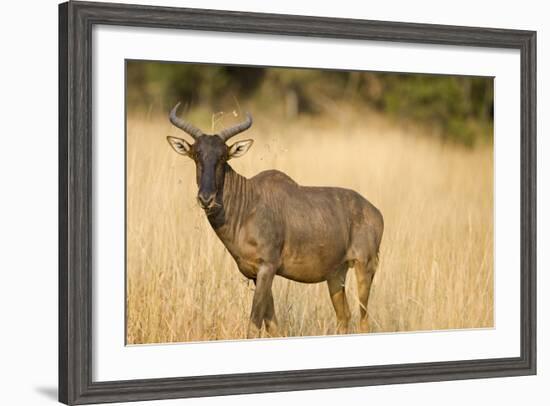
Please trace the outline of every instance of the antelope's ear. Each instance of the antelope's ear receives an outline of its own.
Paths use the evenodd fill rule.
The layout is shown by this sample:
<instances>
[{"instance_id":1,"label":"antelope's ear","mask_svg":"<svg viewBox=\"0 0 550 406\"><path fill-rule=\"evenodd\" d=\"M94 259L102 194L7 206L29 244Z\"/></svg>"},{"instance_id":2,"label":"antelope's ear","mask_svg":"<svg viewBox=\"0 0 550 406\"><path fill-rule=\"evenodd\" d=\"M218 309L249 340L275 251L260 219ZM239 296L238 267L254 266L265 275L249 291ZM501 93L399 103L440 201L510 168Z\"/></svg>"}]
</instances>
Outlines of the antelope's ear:
<instances>
[{"instance_id":1,"label":"antelope's ear","mask_svg":"<svg viewBox=\"0 0 550 406\"><path fill-rule=\"evenodd\" d=\"M189 155L190 149L191 151L191 146L189 143L182 139L174 137L169 136L168 135L167 140L174 150L180 154L185 155Z\"/></svg>"},{"instance_id":2,"label":"antelope's ear","mask_svg":"<svg viewBox=\"0 0 550 406\"><path fill-rule=\"evenodd\" d=\"M239 157L244 155L249 149L253 143L253 139L247 139L249 140L244 140L235 142L234 144L229 147L229 153L228 151L229 159L230 159Z\"/></svg>"}]
</instances>

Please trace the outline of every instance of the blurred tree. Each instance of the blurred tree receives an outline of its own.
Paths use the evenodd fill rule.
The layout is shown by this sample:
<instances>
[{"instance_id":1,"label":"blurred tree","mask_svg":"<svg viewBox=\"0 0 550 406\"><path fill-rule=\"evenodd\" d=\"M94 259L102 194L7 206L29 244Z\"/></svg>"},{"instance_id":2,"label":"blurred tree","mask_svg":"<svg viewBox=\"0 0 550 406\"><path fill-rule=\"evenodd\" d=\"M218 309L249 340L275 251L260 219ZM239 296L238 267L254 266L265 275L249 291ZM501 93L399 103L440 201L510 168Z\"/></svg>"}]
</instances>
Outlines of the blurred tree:
<instances>
[{"instance_id":1,"label":"blurred tree","mask_svg":"<svg viewBox=\"0 0 550 406\"><path fill-rule=\"evenodd\" d=\"M232 104L237 109L242 102L254 101L274 110L278 108L289 118L300 114L319 114L339 105L351 105L371 108L398 118L417 122L436 128L443 138L471 146L480 140L491 141L493 120L493 79L485 77L393 73L285 68L270 68L142 61L127 61L127 101L129 108L141 108L154 105L166 110L178 100L193 105L207 105L210 110L220 111Z\"/></svg>"},{"instance_id":2,"label":"blurred tree","mask_svg":"<svg viewBox=\"0 0 550 406\"><path fill-rule=\"evenodd\" d=\"M380 94L381 100L378 104L380 109L401 117L426 123L440 129L440 134L444 137L450 138L467 145L473 145L480 133L485 134L488 138L492 137L493 88L493 78L487 78L460 76L413 74L391 74L383 73L382 77L383 89ZM490 131L479 131L487 127Z\"/></svg>"}]
</instances>

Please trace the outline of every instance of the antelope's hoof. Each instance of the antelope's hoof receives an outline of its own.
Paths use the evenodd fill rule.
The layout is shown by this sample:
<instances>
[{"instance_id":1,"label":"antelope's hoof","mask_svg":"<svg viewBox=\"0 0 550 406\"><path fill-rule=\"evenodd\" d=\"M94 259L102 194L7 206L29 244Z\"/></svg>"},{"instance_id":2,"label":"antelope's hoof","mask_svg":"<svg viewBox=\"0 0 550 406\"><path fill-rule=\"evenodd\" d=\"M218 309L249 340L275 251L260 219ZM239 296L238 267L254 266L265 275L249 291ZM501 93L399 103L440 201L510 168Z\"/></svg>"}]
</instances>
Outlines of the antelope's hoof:
<instances>
[{"instance_id":1,"label":"antelope's hoof","mask_svg":"<svg viewBox=\"0 0 550 406\"><path fill-rule=\"evenodd\" d=\"M249 323L248 327L247 334L246 338L249 339L260 338L261 336L261 328L259 328L253 323Z\"/></svg>"},{"instance_id":2,"label":"antelope's hoof","mask_svg":"<svg viewBox=\"0 0 550 406\"><path fill-rule=\"evenodd\" d=\"M267 337L280 337L281 335L278 327L277 324L270 322L272 323L266 323L266 329Z\"/></svg>"},{"instance_id":3,"label":"antelope's hoof","mask_svg":"<svg viewBox=\"0 0 550 406\"><path fill-rule=\"evenodd\" d=\"M340 323L337 325L336 332L339 335L344 335L349 333L349 326L345 324L340 324Z\"/></svg>"},{"instance_id":4,"label":"antelope's hoof","mask_svg":"<svg viewBox=\"0 0 550 406\"><path fill-rule=\"evenodd\" d=\"M363 319L362 319L359 324L359 328L361 333L369 333L370 331L369 323L367 318Z\"/></svg>"}]
</instances>

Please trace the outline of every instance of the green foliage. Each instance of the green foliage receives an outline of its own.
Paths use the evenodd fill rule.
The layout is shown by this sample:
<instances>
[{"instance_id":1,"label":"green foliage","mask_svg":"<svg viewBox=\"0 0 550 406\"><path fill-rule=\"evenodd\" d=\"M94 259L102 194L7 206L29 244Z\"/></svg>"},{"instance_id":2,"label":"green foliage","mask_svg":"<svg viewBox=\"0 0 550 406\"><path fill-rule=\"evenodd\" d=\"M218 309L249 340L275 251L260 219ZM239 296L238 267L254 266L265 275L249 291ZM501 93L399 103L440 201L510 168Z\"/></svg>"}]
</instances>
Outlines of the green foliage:
<instances>
[{"instance_id":1,"label":"green foliage","mask_svg":"<svg viewBox=\"0 0 550 406\"><path fill-rule=\"evenodd\" d=\"M268 68L140 61L128 61L127 66L127 101L131 108L158 105L165 111L179 99L192 106L203 105L214 111L226 110L228 105L238 107L241 102L253 102L271 111L291 117L301 114L319 114L336 106L350 105L359 108L375 109L399 121L403 120L418 123L434 130L444 139L471 146L480 141L492 141L493 105L493 79L484 77L367 72L308 69Z\"/></svg>"},{"instance_id":2,"label":"green foliage","mask_svg":"<svg viewBox=\"0 0 550 406\"><path fill-rule=\"evenodd\" d=\"M449 138L467 145L473 145L480 136L490 141L492 135L493 81L489 78L459 76L395 74L397 75L382 74L383 89L381 99L382 109L393 115L429 124L440 130L442 137Z\"/></svg>"},{"instance_id":3,"label":"green foliage","mask_svg":"<svg viewBox=\"0 0 550 406\"><path fill-rule=\"evenodd\" d=\"M228 99L238 97L248 97L259 85L266 72L265 69L242 67L197 64L152 62L146 61L128 61L127 66L127 94L129 106L142 106L160 102L163 106L172 105L178 100L183 100L189 104L207 104L216 109L226 104Z\"/></svg>"}]
</instances>

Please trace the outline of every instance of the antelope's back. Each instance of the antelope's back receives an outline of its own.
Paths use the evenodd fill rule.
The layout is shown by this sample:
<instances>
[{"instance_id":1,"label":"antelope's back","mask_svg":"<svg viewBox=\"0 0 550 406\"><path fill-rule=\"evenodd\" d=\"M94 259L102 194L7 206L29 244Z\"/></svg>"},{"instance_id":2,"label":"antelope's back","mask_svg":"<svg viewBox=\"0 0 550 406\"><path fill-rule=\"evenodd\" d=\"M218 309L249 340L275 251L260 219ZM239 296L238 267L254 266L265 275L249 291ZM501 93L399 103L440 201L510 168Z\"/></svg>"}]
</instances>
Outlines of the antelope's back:
<instances>
[{"instance_id":1,"label":"antelope's back","mask_svg":"<svg viewBox=\"0 0 550 406\"><path fill-rule=\"evenodd\" d=\"M306 282L314 282L328 271L346 261L354 227L366 221L366 215L371 204L355 191L336 187L308 187L299 185L284 173L277 171L266 171L252 178L261 194L258 202L260 211L273 218L273 226L282 228L278 234L284 236L282 256L283 267L282 274L287 277ZM299 271L300 279L292 277Z\"/></svg>"}]
</instances>

